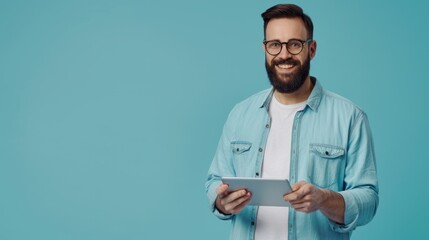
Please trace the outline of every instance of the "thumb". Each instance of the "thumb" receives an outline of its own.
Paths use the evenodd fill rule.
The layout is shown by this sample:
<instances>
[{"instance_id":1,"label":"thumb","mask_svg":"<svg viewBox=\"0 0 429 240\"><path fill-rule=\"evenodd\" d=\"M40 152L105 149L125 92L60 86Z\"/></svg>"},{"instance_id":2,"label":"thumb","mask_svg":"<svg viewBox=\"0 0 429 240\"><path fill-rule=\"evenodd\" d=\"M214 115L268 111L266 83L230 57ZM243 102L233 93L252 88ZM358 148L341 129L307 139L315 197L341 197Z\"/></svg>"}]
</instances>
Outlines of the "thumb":
<instances>
[{"instance_id":1,"label":"thumb","mask_svg":"<svg viewBox=\"0 0 429 240\"><path fill-rule=\"evenodd\" d=\"M226 184L222 184L218 186L216 190L217 195L220 195L225 193L228 188L228 185Z\"/></svg>"},{"instance_id":2,"label":"thumb","mask_svg":"<svg viewBox=\"0 0 429 240\"><path fill-rule=\"evenodd\" d=\"M292 188L292 190L293 192L299 190L301 186L302 186L307 182L303 181L299 181L301 182L296 183L291 186Z\"/></svg>"}]
</instances>

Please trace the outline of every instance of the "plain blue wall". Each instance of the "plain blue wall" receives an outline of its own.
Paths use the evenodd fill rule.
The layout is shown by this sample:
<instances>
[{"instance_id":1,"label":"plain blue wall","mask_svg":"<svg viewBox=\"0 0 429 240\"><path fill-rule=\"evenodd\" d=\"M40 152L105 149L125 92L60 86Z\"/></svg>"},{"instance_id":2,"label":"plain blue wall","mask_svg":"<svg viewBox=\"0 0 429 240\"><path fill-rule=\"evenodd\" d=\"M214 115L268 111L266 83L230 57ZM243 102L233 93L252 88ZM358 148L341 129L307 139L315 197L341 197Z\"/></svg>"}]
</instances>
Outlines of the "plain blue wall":
<instances>
[{"instance_id":1,"label":"plain blue wall","mask_svg":"<svg viewBox=\"0 0 429 240\"><path fill-rule=\"evenodd\" d=\"M209 211L204 189L206 174L216 147L226 116L235 103L256 92L269 86L264 67L264 56L261 47L263 36L260 14L277 1L10 1L0 1L0 239L104 239L227 239L230 223L217 220ZM426 136L429 132L428 123L427 91L429 78L427 69L429 6L421 1L366 1L297 1L315 22L315 38L318 42L318 50L311 71L325 87L352 100L365 109L369 117L375 140L380 186L380 205L373 222L354 231L353 239L427 239L427 188L429 164Z\"/></svg>"}]
</instances>

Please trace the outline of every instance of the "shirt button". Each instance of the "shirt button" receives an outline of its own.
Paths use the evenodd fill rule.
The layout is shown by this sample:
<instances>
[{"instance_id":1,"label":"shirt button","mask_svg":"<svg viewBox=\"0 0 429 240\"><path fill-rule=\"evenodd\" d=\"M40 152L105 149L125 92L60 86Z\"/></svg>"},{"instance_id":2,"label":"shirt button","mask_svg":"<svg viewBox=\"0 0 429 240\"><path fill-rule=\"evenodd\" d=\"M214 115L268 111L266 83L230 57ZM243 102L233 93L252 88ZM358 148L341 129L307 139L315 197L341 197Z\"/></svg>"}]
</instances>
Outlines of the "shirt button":
<instances>
[{"instance_id":1,"label":"shirt button","mask_svg":"<svg viewBox=\"0 0 429 240\"><path fill-rule=\"evenodd\" d=\"M262 152L264 150L261 148L259 148L259 152Z\"/></svg>"},{"instance_id":2,"label":"shirt button","mask_svg":"<svg viewBox=\"0 0 429 240\"><path fill-rule=\"evenodd\" d=\"M266 124L265 127L268 128L271 126L268 124Z\"/></svg>"},{"instance_id":3,"label":"shirt button","mask_svg":"<svg viewBox=\"0 0 429 240\"><path fill-rule=\"evenodd\" d=\"M259 176L259 174L260 173L256 172L256 176Z\"/></svg>"},{"instance_id":4,"label":"shirt button","mask_svg":"<svg viewBox=\"0 0 429 240\"><path fill-rule=\"evenodd\" d=\"M255 224L253 220L251 223L251 225L254 225Z\"/></svg>"}]
</instances>

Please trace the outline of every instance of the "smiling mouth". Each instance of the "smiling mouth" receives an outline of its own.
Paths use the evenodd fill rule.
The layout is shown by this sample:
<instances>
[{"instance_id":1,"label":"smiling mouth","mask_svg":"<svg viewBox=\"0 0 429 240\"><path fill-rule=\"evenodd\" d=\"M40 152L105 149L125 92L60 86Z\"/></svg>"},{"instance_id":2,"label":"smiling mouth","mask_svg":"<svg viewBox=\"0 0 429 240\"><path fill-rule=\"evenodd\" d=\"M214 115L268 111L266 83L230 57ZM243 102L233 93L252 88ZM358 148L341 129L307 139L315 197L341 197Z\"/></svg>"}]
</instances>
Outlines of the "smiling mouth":
<instances>
[{"instance_id":1,"label":"smiling mouth","mask_svg":"<svg viewBox=\"0 0 429 240\"><path fill-rule=\"evenodd\" d=\"M296 65L292 64L277 64L276 66L281 69L290 69L294 67Z\"/></svg>"}]
</instances>

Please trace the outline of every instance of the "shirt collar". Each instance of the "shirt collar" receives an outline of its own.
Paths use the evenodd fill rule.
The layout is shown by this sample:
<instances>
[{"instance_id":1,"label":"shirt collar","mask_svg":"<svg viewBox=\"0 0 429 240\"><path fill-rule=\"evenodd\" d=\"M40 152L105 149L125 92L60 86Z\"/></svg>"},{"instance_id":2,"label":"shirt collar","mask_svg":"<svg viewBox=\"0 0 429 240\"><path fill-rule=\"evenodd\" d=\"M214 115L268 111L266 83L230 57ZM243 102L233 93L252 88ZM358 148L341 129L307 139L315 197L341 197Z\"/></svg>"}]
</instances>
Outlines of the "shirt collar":
<instances>
[{"instance_id":1,"label":"shirt collar","mask_svg":"<svg viewBox=\"0 0 429 240\"><path fill-rule=\"evenodd\" d=\"M323 89L319 81L314 77L310 76L310 80L311 80L314 86L310 95L307 100L307 104L313 111L317 111L317 109L320 103L322 97L323 91ZM263 101L260 106L260 108L264 107L268 111L273 96L274 90L275 89L271 89L263 99Z\"/></svg>"}]
</instances>

